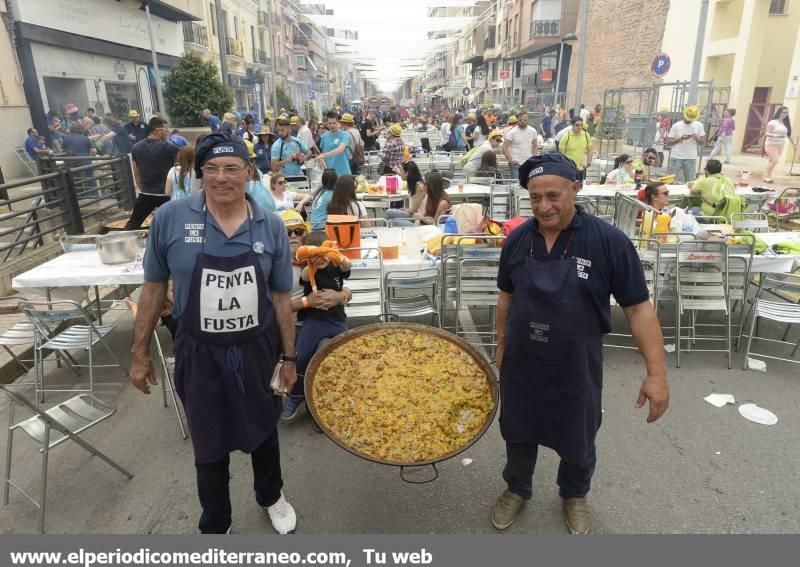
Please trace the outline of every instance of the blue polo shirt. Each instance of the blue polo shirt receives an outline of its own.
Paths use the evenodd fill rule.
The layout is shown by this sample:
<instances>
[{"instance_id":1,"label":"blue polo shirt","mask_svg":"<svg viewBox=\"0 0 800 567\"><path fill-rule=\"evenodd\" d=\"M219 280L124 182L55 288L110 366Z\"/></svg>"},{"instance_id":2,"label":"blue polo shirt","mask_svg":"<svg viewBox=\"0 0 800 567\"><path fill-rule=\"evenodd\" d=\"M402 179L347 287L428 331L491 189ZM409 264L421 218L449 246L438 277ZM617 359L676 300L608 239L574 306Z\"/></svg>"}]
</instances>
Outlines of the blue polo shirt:
<instances>
[{"instance_id":1,"label":"blue polo shirt","mask_svg":"<svg viewBox=\"0 0 800 567\"><path fill-rule=\"evenodd\" d=\"M549 254L535 219L531 219L512 232L503 246L497 280L499 289L511 294L525 275L525 258L529 256L532 238L535 229L534 251L537 258L550 261L559 259L574 232L574 237L566 257L574 257L576 261L576 275L584 292L590 294L596 317L604 333L611 332L610 295L614 296L618 304L623 307L639 304L649 299L649 293L640 259L630 239L621 231L602 220L585 212L581 207L576 207L577 211L570 226L562 231Z\"/></svg>"},{"instance_id":2,"label":"blue polo shirt","mask_svg":"<svg viewBox=\"0 0 800 567\"><path fill-rule=\"evenodd\" d=\"M349 135L344 131L340 130L338 133L328 132L322 135L320 142L320 148L323 153L330 152L343 145L347 148ZM337 155L326 157L326 163L328 168L335 169L338 176L351 174L347 149L345 151Z\"/></svg>"},{"instance_id":3,"label":"blue polo shirt","mask_svg":"<svg viewBox=\"0 0 800 567\"><path fill-rule=\"evenodd\" d=\"M211 115L207 122L212 134L216 132L220 129L221 124L221 120L215 115Z\"/></svg>"},{"instance_id":4,"label":"blue polo shirt","mask_svg":"<svg viewBox=\"0 0 800 567\"><path fill-rule=\"evenodd\" d=\"M45 149L46 145L42 144L36 139L29 135L25 143L25 149L32 159L36 161L38 154L34 148Z\"/></svg>"},{"instance_id":5,"label":"blue polo shirt","mask_svg":"<svg viewBox=\"0 0 800 567\"><path fill-rule=\"evenodd\" d=\"M291 291L294 283L289 244L286 229L280 218L272 213L267 213L248 196L252 212L251 222L245 221L231 238L227 237L211 214L204 215L205 194L199 193L183 199L169 202L158 208L151 225L144 262L144 274L146 282L165 282L171 275L174 282L174 298L173 315L177 317L181 315L186 306L197 254L203 250L202 240L206 238L204 251L212 256L232 257L251 250L250 225L253 231L252 242L263 244L263 253L258 255L268 290L286 294ZM208 218L208 231L205 230L204 218Z\"/></svg>"},{"instance_id":6,"label":"blue polo shirt","mask_svg":"<svg viewBox=\"0 0 800 567\"><path fill-rule=\"evenodd\" d=\"M272 161L278 160L279 161L286 159L286 157L299 151L307 155L308 149L297 137L291 136L285 140L280 137L273 142L271 152L271 157ZM283 166L279 172L285 176L303 176L304 172L297 161L291 161Z\"/></svg>"}]
</instances>

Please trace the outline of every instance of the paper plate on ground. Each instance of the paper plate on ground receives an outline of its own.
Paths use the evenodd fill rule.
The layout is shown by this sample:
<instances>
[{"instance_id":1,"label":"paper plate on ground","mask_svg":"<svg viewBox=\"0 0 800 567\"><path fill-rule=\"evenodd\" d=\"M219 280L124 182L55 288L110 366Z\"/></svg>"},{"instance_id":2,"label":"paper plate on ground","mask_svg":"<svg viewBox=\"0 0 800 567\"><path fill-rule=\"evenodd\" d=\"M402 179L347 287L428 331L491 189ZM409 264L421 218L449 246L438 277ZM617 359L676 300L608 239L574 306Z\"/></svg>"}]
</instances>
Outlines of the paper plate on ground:
<instances>
[{"instance_id":1,"label":"paper plate on ground","mask_svg":"<svg viewBox=\"0 0 800 567\"><path fill-rule=\"evenodd\" d=\"M749 403L740 405L738 409L740 414L747 419L754 422L765 425L773 425L777 423L778 419L776 415L770 411L751 403Z\"/></svg>"}]
</instances>

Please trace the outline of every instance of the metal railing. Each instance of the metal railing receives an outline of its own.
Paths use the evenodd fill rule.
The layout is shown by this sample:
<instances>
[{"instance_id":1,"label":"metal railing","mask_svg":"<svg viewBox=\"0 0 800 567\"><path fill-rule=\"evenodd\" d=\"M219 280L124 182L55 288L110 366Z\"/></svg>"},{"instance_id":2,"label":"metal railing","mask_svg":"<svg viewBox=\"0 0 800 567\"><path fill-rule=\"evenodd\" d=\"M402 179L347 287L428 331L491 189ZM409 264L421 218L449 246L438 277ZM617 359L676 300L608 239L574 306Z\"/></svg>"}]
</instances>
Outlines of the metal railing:
<instances>
[{"instance_id":1,"label":"metal railing","mask_svg":"<svg viewBox=\"0 0 800 567\"><path fill-rule=\"evenodd\" d=\"M536 37L553 36L559 36L560 30L560 20L532 20L530 28L530 38Z\"/></svg>"},{"instance_id":2,"label":"metal railing","mask_svg":"<svg viewBox=\"0 0 800 567\"><path fill-rule=\"evenodd\" d=\"M236 39L228 37L226 40L226 55L244 58L242 42Z\"/></svg>"},{"instance_id":3,"label":"metal railing","mask_svg":"<svg viewBox=\"0 0 800 567\"><path fill-rule=\"evenodd\" d=\"M183 29L183 34L184 42L199 45L208 48L209 44L208 32L207 27L190 21L182 21Z\"/></svg>"},{"instance_id":4,"label":"metal railing","mask_svg":"<svg viewBox=\"0 0 800 567\"><path fill-rule=\"evenodd\" d=\"M268 27L269 23L269 20L267 12L259 9L258 14L258 25L266 27Z\"/></svg>"},{"instance_id":5,"label":"metal railing","mask_svg":"<svg viewBox=\"0 0 800 567\"><path fill-rule=\"evenodd\" d=\"M293 44L296 46L305 46L307 47L309 43L307 38L301 35L294 35L293 40Z\"/></svg>"},{"instance_id":6,"label":"metal railing","mask_svg":"<svg viewBox=\"0 0 800 567\"><path fill-rule=\"evenodd\" d=\"M265 50L261 49L253 48L253 61L265 65L269 64L269 58L268 58Z\"/></svg>"},{"instance_id":7,"label":"metal railing","mask_svg":"<svg viewBox=\"0 0 800 567\"><path fill-rule=\"evenodd\" d=\"M86 221L113 210L131 210L136 198L129 157L125 155L117 157L74 157L70 156L40 157L37 161L41 175L0 186L6 193L10 190L39 183L42 189L32 193L27 191L22 195L0 200L0 207L8 207L8 213L0 213L0 258L4 262L14 255L19 257L26 249L44 245L44 235L59 233L84 234Z\"/></svg>"}]
</instances>

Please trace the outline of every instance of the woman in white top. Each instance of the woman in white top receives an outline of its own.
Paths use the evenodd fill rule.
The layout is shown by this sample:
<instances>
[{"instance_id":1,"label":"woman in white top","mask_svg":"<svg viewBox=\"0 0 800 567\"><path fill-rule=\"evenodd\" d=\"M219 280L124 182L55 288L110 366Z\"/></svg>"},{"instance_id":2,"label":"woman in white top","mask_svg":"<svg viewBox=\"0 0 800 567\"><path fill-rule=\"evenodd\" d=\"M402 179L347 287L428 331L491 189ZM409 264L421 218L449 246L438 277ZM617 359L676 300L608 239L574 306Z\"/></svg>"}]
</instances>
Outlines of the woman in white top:
<instances>
[{"instance_id":1,"label":"woman in white top","mask_svg":"<svg viewBox=\"0 0 800 567\"><path fill-rule=\"evenodd\" d=\"M796 142L791 139L791 126L789 118L789 108L784 106L779 108L767 126L764 145L768 161L764 178L764 182L771 183L773 172L779 161L784 149L786 140L796 147Z\"/></svg>"},{"instance_id":2,"label":"woman in white top","mask_svg":"<svg viewBox=\"0 0 800 567\"><path fill-rule=\"evenodd\" d=\"M285 177L279 173L274 173L270 175L270 189L272 192L276 206L275 212L280 215L284 211L293 209L298 212L302 211L305 204L311 200L311 195L293 192L286 190L287 183Z\"/></svg>"},{"instance_id":3,"label":"woman in white top","mask_svg":"<svg viewBox=\"0 0 800 567\"><path fill-rule=\"evenodd\" d=\"M356 185L353 176L349 175L339 176L334 184L333 193L327 208L328 216L333 215L346 215L355 216L359 218L367 218L367 212L363 204L357 200L355 189Z\"/></svg>"},{"instance_id":4,"label":"woman in white top","mask_svg":"<svg viewBox=\"0 0 800 567\"><path fill-rule=\"evenodd\" d=\"M451 126L452 116L449 114L447 114L440 127L440 135L442 142L442 144L446 144L449 139L451 131Z\"/></svg>"},{"instance_id":5,"label":"woman in white top","mask_svg":"<svg viewBox=\"0 0 800 567\"><path fill-rule=\"evenodd\" d=\"M616 158L615 157L614 169L606 175L605 185L611 185L613 184L620 185L634 182L632 169L633 159L629 154L622 154Z\"/></svg>"},{"instance_id":6,"label":"woman in white top","mask_svg":"<svg viewBox=\"0 0 800 567\"><path fill-rule=\"evenodd\" d=\"M200 188L200 180L196 178L194 169L195 151L194 146L189 145L182 148L177 155L177 163L168 171L165 188L165 194L170 195L172 200L176 200L190 195Z\"/></svg>"}]
</instances>

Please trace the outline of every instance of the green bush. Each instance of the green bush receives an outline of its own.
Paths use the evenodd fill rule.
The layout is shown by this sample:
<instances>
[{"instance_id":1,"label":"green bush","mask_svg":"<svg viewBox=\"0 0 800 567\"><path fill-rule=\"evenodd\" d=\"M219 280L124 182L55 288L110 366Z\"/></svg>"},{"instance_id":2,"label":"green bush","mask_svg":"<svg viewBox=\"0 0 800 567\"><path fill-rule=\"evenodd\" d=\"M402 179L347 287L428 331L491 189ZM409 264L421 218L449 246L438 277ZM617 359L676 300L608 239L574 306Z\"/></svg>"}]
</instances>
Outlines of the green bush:
<instances>
[{"instance_id":1,"label":"green bush","mask_svg":"<svg viewBox=\"0 0 800 567\"><path fill-rule=\"evenodd\" d=\"M292 107L294 107L292 100L286 92L282 85L278 85L276 88L276 95L278 107L277 111L280 112L280 109L283 108L287 110Z\"/></svg>"},{"instance_id":2,"label":"green bush","mask_svg":"<svg viewBox=\"0 0 800 567\"><path fill-rule=\"evenodd\" d=\"M186 127L203 126L205 122L200 114L203 109L207 108L220 117L231 108L234 102L232 94L219 79L218 69L214 63L204 61L195 55L187 54L182 57L179 62L164 78L164 93L167 113L173 125Z\"/></svg>"}]
</instances>

